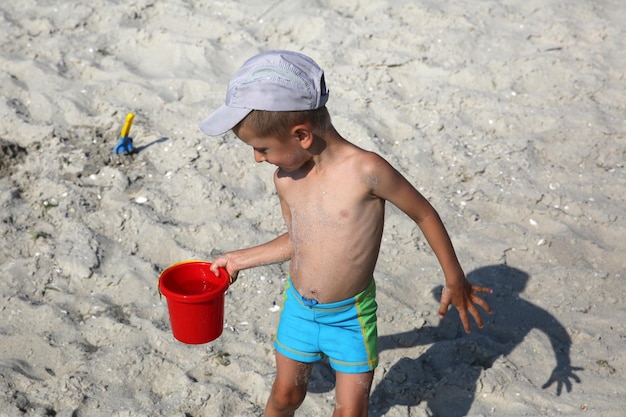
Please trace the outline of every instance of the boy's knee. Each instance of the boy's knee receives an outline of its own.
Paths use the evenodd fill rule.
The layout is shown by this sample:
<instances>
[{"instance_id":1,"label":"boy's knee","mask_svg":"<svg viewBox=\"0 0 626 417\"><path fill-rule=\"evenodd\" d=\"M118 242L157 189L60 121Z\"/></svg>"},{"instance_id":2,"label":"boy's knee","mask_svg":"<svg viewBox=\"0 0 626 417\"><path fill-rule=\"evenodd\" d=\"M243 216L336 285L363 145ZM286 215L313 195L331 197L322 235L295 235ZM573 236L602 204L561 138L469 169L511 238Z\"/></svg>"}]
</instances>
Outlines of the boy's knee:
<instances>
[{"instance_id":1,"label":"boy's knee","mask_svg":"<svg viewBox=\"0 0 626 417\"><path fill-rule=\"evenodd\" d=\"M363 400L356 403L344 404L337 402L334 410L333 417L368 417L368 406L369 400L364 398Z\"/></svg>"},{"instance_id":2,"label":"boy's knee","mask_svg":"<svg viewBox=\"0 0 626 417\"><path fill-rule=\"evenodd\" d=\"M302 390L300 387L294 388L284 388L274 386L270 396L269 401L274 409L284 411L294 411L298 409L305 399L306 393L306 389Z\"/></svg>"},{"instance_id":3,"label":"boy's knee","mask_svg":"<svg viewBox=\"0 0 626 417\"><path fill-rule=\"evenodd\" d=\"M367 406L366 408L360 409L349 409L335 408L334 412L333 417L367 417L368 413Z\"/></svg>"}]
</instances>

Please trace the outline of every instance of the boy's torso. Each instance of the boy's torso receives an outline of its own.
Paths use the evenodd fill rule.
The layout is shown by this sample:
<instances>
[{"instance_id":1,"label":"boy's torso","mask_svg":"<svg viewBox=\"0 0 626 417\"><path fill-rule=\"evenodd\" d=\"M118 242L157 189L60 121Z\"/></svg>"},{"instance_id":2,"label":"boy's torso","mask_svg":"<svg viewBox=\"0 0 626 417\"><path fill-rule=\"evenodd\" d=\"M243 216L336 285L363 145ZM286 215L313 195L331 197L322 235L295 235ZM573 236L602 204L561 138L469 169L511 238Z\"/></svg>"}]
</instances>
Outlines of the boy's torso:
<instances>
[{"instance_id":1,"label":"boy's torso","mask_svg":"<svg viewBox=\"0 0 626 417\"><path fill-rule=\"evenodd\" d=\"M290 271L294 286L302 296L324 303L340 301L354 296L365 289L371 280L379 251L384 219L384 201L370 193L369 180L363 176L360 165L361 157L365 152L350 145L343 157L320 173L314 168L296 180L288 176L277 180L277 189L288 210L285 217L294 249L294 255L291 261Z\"/></svg>"}]
</instances>

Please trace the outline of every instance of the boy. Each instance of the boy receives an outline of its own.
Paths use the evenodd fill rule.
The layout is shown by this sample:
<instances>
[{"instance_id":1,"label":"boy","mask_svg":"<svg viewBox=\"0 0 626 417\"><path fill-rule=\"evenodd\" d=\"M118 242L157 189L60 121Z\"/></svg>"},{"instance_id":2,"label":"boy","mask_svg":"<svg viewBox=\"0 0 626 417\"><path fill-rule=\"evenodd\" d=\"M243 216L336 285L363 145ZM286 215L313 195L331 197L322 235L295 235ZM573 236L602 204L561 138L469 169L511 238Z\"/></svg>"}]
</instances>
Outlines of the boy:
<instances>
[{"instance_id":1,"label":"boy","mask_svg":"<svg viewBox=\"0 0 626 417\"><path fill-rule=\"evenodd\" d=\"M466 280L446 231L437 213L424 197L397 171L380 156L357 147L340 136L333 126L325 106L328 96L323 72L313 60L301 54L287 51L269 51L255 56L246 61L229 82L226 103L201 123L200 130L209 135L220 135L231 129L240 140L252 147L256 162L267 162L277 166L274 181L287 231L273 240L258 246L225 253L213 260L212 269L225 268L234 280L240 270L290 260L290 273L275 342L277 373L265 411L265 417L292 416L304 400L313 363L326 355L336 373L336 404L333 416L367 416L369 396L374 370L378 363L375 290L373 274L382 238L385 201L391 202L413 219L420 228L441 264L445 279L439 314L442 318L451 303L458 309L465 331L470 332L468 311L481 328L483 323L475 303L490 313L490 306L476 294L491 292L488 288L473 286Z\"/></svg>"}]
</instances>

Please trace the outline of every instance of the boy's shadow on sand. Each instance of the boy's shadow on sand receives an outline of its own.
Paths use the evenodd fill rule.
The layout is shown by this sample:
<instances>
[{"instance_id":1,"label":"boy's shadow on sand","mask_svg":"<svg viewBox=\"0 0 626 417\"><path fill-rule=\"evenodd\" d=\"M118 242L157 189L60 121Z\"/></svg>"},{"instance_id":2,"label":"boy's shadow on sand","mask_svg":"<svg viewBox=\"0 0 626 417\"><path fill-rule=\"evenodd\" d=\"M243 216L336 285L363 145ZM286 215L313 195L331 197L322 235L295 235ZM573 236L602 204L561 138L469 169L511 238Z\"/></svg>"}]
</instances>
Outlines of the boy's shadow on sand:
<instances>
[{"instance_id":1,"label":"boy's shadow on sand","mask_svg":"<svg viewBox=\"0 0 626 417\"><path fill-rule=\"evenodd\" d=\"M423 345L431 345L428 350L416 358L404 357L394 364L373 389L369 417L383 417L393 406L400 405L411 407L426 401L433 417L465 417L473 402L477 383L483 370L490 369L497 359L511 353L533 329L540 330L548 337L555 355L556 365L541 388L547 389L555 384L557 396L565 389L569 392L572 388L572 381L581 382L574 372L583 369L570 366L571 340L564 327L548 312L519 297L530 277L525 272L505 265L492 265L472 271L467 277L474 284L488 286L494 290L493 295L484 297L495 312L491 315L483 314L485 325L483 329L474 329L470 335L464 334L456 309L452 308L437 327L425 327L399 334L379 336L379 351ZM315 366L309 389L318 392L332 389L334 378L328 366ZM433 289L433 294L438 300L442 286Z\"/></svg>"}]
</instances>

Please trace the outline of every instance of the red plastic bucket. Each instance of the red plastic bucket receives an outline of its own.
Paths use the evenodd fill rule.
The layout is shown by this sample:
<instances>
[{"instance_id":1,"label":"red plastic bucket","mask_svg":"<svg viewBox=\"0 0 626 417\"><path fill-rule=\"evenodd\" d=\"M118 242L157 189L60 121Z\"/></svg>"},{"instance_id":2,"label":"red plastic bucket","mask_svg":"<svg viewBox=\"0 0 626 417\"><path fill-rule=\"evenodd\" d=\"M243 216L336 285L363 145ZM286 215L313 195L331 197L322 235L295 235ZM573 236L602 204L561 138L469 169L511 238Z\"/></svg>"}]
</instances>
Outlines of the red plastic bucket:
<instances>
[{"instance_id":1,"label":"red plastic bucket","mask_svg":"<svg viewBox=\"0 0 626 417\"><path fill-rule=\"evenodd\" d=\"M159 279L159 290L166 298L173 335L179 341L188 344L198 344L207 343L216 339L222 334L224 323L224 303L225 293L229 285L229 276L225 269L220 268L218 277L210 269L211 263L202 261L187 261L172 265L162 272Z\"/></svg>"}]
</instances>

